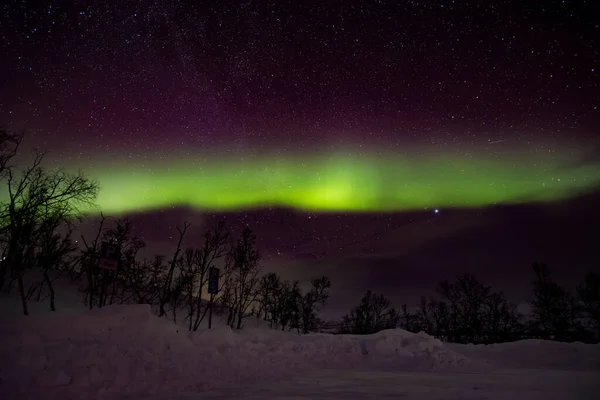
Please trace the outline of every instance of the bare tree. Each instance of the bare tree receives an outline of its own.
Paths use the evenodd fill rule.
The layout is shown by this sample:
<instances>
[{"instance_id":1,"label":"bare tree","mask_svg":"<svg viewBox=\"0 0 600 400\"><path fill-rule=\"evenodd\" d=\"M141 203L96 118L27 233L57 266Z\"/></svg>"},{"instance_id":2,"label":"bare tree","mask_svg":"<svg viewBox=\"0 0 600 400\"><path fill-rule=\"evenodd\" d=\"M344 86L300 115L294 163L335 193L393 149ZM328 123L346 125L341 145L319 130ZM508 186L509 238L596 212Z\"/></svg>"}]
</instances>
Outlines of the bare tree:
<instances>
[{"instance_id":1,"label":"bare tree","mask_svg":"<svg viewBox=\"0 0 600 400\"><path fill-rule=\"evenodd\" d=\"M301 298L302 313L301 317L302 331L305 334L318 329L319 320L317 315L320 307L326 305L329 295L329 290L331 286L331 283L328 277L322 276L323 277L313 279L311 282L311 289Z\"/></svg>"},{"instance_id":2,"label":"bare tree","mask_svg":"<svg viewBox=\"0 0 600 400\"><path fill-rule=\"evenodd\" d=\"M430 303L426 297L422 296L416 312L417 318L417 322L416 323L420 331L423 331L438 337L434 331L435 327L431 310L429 306Z\"/></svg>"},{"instance_id":3,"label":"bare tree","mask_svg":"<svg viewBox=\"0 0 600 400\"><path fill-rule=\"evenodd\" d=\"M269 322L269 327L283 330L294 327L300 329L302 294L297 280L293 282L281 279L279 275L273 272L261 276L257 289L257 306L254 312L258 317L262 316L264 320Z\"/></svg>"},{"instance_id":4,"label":"bare tree","mask_svg":"<svg viewBox=\"0 0 600 400\"><path fill-rule=\"evenodd\" d=\"M298 281L294 281L282 280L278 274L270 272L264 275L260 278L256 289L256 297L250 313L258 318L262 318L269 323L269 328L274 329L287 330L296 329L300 332L302 319L302 307L303 295Z\"/></svg>"},{"instance_id":5,"label":"bare tree","mask_svg":"<svg viewBox=\"0 0 600 400\"><path fill-rule=\"evenodd\" d=\"M277 273L270 272L261 277L257 290L258 293L257 298L257 306L255 310L255 314L257 318L261 318L265 321L269 321L272 327L274 319L273 316L277 313L276 306L276 298L275 300L276 293L280 290L282 282L280 277Z\"/></svg>"},{"instance_id":6,"label":"bare tree","mask_svg":"<svg viewBox=\"0 0 600 400\"><path fill-rule=\"evenodd\" d=\"M400 311L399 322L399 327L410 332L416 333L422 330L421 327L418 314L416 313L412 313L408 310L408 306L406 304L402 304Z\"/></svg>"},{"instance_id":7,"label":"bare tree","mask_svg":"<svg viewBox=\"0 0 600 400\"><path fill-rule=\"evenodd\" d=\"M103 241L116 245L120 250L119 258L116 270L104 270L102 273L102 282L100 290L100 305L113 304L114 302L125 303L134 297L131 286L130 272L135 266L137 254L146 246L145 242L133 234L133 223L127 218L120 218L115 221L114 227L105 231L103 235Z\"/></svg>"},{"instance_id":8,"label":"bare tree","mask_svg":"<svg viewBox=\"0 0 600 400\"><path fill-rule=\"evenodd\" d=\"M88 285L85 291L85 299L90 308L95 304L99 307L109 304L122 303L154 304L160 296L166 275L163 256L157 255L152 260L145 259L141 261L137 259L139 252L146 247L146 243L138 237L133 234L133 223L127 218L116 219L112 228L105 229L106 216L101 215L100 223L94 239L89 243L82 237L85 248L80 258L81 268L77 275L88 274ZM117 269L114 271L98 268L100 245L103 241L115 244L121 249Z\"/></svg>"},{"instance_id":9,"label":"bare tree","mask_svg":"<svg viewBox=\"0 0 600 400\"><path fill-rule=\"evenodd\" d=\"M173 275L172 283L170 286L170 293L168 299L168 304L170 305L171 313L173 318L173 322L177 324L177 316L178 312L183 306L184 302L186 299L185 294L186 286L186 276L179 274L175 274L175 272L179 272L184 261L183 255L176 259L175 263L176 267L175 271Z\"/></svg>"},{"instance_id":10,"label":"bare tree","mask_svg":"<svg viewBox=\"0 0 600 400\"><path fill-rule=\"evenodd\" d=\"M101 271L98 267L100 252L100 238L104 231L104 225L108 217L104 216L101 212L100 217L99 225L94 238L89 244L82 234L81 238L85 248L82 252L80 259L80 272L75 276L75 280L78 280L84 273L87 277L87 287L83 290L84 296L84 300L87 304L90 310L93 308L95 299L97 295L97 291L98 281L100 281Z\"/></svg>"},{"instance_id":11,"label":"bare tree","mask_svg":"<svg viewBox=\"0 0 600 400\"><path fill-rule=\"evenodd\" d=\"M283 280L279 291L275 292L275 310L277 310L275 323L283 331L287 328L291 329L295 328L299 330L301 322L302 293L298 281L291 281Z\"/></svg>"},{"instance_id":12,"label":"bare tree","mask_svg":"<svg viewBox=\"0 0 600 400\"><path fill-rule=\"evenodd\" d=\"M17 153L24 136L23 132L17 132L19 133L12 132L0 127L0 178L4 178L7 171L10 167L11 160L14 158Z\"/></svg>"},{"instance_id":13,"label":"bare tree","mask_svg":"<svg viewBox=\"0 0 600 400\"><path fill-rule=\"evenodd\" d=\"M561 341L568 341L573 340L578 330L578 309L576 299L560 285L550 279L550 271L546 264L538 263L534 263L533 268L536 279L532 282L533 290L533 297L530 303L534 317L533 324L533 331L539 335L547 339L555 339Z\"/></svg>"},{"instance_id":14,"label":"bare tree","mask_svg":"<svg viewBox=\"0 0 600 400\"><path fill-rule=\"evenodd\" d=\"M201 280L198 264L198 249L191 248L187 248L184 253L181 262L178 263L179 270L178 272L179 278L183 287L184 295L186 298L186 304L188 308L187 321L188 319L188 327L189 331L192 331L194 318L193 320L196 303L195 295L196 293L196 285L202 285L197 281Z\"/></svg>"},{"instance_id":15,"label":"bare tree","mask_svg":"<svg viewBox=\"0 0 600 400\"><path fill-rule=\"evenodd\" d=\"M179 232L179 240L171 262L165 279L163 285L160 298L159 315L161 317L166 315L165 306L169 301L175 300L174 294L180 295L180 291L178 290L174 291L173 282L174 284L174 273L179 261L179 255L181 251L181 247L184 236L191 224L186 221L183 226L183 228L177 227L177 231Z\"/></svg>"},{"instance_id":16,"label":"bare tree","mask_svg":"<svg viewBox=\"0 0 600 400\"><path fill-rule=\"evenodd\" d=\"M47 215L59 215L64 222L69 221L81 214L81 206L91 206L97 195L99 185L82 174L70 174L61 169L48 171L40 167L44 154L37 154L32 165L27 168L18 178L12 168L7 169L8 179L8 201L0 205L0 219L3 223L7 244L6 268L10 274L10 278L17 282L24 314L28 314L27 304L23 278L24 274L31 264L26 263L32 260L39 228ZM4 284L4 279L0 276L0 284Z\"/></svg>"},{"instance_id":17,"label":"bare tree","mask_svg":"<svg viewBox=\"0 0 600 400\"><path fill-rule=\"evenodd\" d=\"M399 322L399 315L397 311L390 306L390 301L382 295L375 294L369 289L362 298L358 306L351 310L350 313L344 316L338 333L361 334L371 334L386 329L391 329L396 328Z\"/></svg>"},{"instance_id":18,"label":"bare tree","mask_svg":"<svg viewBox=\"0 0 600 400\"><path fill-rule=\"evenodd\" d=\"M448 320L451 324L450 331L445 333L451 336L449 340L453 342L469 343L475 341L477 335L484 329L481 317L482 313L481 309L487 298L491 292L491 287L482 285L474 275L463 274L458 276L456 282L441 281L438 285L437 292L441 295L442 301L448 306L445 310L452 315Z\"/></svg>"},{"instance_id":19,"label":"bare tree","mask_svg":"<svg viewBox=\"0 0 600 400\"><path fill-rule=\"evenodd\" d=\"M38 242L36 258L36 263L42 272L43 278L43 285L40 285L38 300L39 302L42 290L45 286L49 290L50 307L51 311L56 311L55 300L56 295L53 284L54 281L61 276L61 273L66 271L70 256L76 252L77 247L72 239L72 226L66 224L66 233L62 235L58 231L61 225L64 221L64 216L54 210L46 210L55 213L46 215L38 230Z\"/></svg>"},{"instance_id":20,"label":"bare tree","mask_svg":"<svg viewBox=\"0 0 600 400\"><path fill-rule=\"evenodd\" d=\"M413 316L404 307L402 320L411 322L403 322L403 327L413 331L422 330L442 340L461 343L490 343L509 340L515 337L521 330L520 315L517 311L515 305L507 300L502 292L492 292L491 288L479 282L475 276L462 273L454 282L442 281L438 284L437 291L440 298L427 300L424 296L416 312Z\"/></svg>"},{"instance_id":21,"label":"bare tree","mask_svg":"<svg viewBox=\"0 0 600 400\"><path fill-rule=\"evenodd\" d=\"M164 256L160 255L156 255L152 260L145 259L141 261L136 260L128 271L127 278L129 282L129 286L137 304L148 304L153 305L159 300L166 276L167 269L164 263Z\"/></svg>"},{"instance_id":22,"label":"bare tree","mask_svg":"<svg viewBox=\"0 0 600 400\"><path fill-rule=\"evenodd\" d=\"M235 306L234 290L232 282L233 280L230 275L222 280L222 286L219 294L218 301L219 305L221 309L227 312L227 325L232 326L234 320ZM228 259L233 259L232 255ZM233 265L232 261L229 265Z\"/></svg>"},{"instance_id":23,"label":"bare tree","mask_svg":"<svg viewBox=\"0 0 600 400\"><path fill-rule=\"evenodd\" d=\"M225 276L228 272L227 263L227 256L231 254L231 238L224 221L220 221L214 229L206 231L202 248L194 250L190 249L186 252L185 263L187 271L187 276L186 283L188 288L189 324L189 329L195 331L198 329L208 310L207 306L203 307L202 298L203 291L208 282L208 276L210 268L215 267L217 262L221 260L225 260Z\"/></svg>"},{"instance_id":24,"label":"bare tree","mask_svg":"<svg viewBox=\"0 0 600 400\"><path fill-rule=\"evenodd\" d=\"M482 333L481 341L488 343L494 343L510 341L520 339L523 330L522 315L518 312L516 304L507 300L503 292L491 293L485 300L481 311L484 330Z\"/></svg>"},{"instance_id":25,"label":"bare tree","mask_svg":"<svg viewBox=\"0 0 600 400\"><path fill-rule=\"evenodd\" d=\"M586 313L590 323L590 328L595 332L596 340L600 340L600 273L588 273L585 277L584 283L578 286L577 290L579 298L582 303L584 312Z\"/></svg>"},{"instance_id":26,"label":"bare tree","mask_svg":"<svg viewBox=\"0 0 600 400\"><path fill-rule=\"evenodd\" d=\"M242 237L238 241L233 250L233 263L231 276L226 279L224 284L227 288L223 294L230 302L230 316L228 322L232 328L242 329L242 320L249 315L250 308L258 298L259 275L259 267L260 255L258 251L255 247L256 237L249 228L245 228L242 233Z\"/></svg>"}]
</instances>

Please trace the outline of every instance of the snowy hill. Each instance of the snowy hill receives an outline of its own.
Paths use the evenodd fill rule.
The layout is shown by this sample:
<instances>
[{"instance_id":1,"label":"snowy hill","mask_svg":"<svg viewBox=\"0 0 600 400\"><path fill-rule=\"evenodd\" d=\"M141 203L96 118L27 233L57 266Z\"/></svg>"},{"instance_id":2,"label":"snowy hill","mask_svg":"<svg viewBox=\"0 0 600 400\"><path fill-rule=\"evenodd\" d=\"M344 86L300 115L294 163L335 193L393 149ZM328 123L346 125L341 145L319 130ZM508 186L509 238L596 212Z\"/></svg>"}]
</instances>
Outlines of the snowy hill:
<instances>
[{"instance_id":1,"label":"snowy hill","mask_svg":"<svg viewBox=\"0 0 600 400\"><path fill-rule=\"evenodd\" d=\"M0 391L2 399L103 399L142 398L147 395L166 399L211 390L214 396L216 389L227 390L237 386L283 379L293 380L298 374L331 371L361 371L410 374L421 373L434 378L445 374L493 372L499 368L525 368L594 371L600 371L600 346L530 341L491 346L447 345L425 334L414 334L398 329L365 336L317 334L306 335L262 329L235 331L225 328L188 333L166 319L160 319L152 314L149 305L112 306L83 313L5 318L0 328Z\"/></svg>"}]
</instances>

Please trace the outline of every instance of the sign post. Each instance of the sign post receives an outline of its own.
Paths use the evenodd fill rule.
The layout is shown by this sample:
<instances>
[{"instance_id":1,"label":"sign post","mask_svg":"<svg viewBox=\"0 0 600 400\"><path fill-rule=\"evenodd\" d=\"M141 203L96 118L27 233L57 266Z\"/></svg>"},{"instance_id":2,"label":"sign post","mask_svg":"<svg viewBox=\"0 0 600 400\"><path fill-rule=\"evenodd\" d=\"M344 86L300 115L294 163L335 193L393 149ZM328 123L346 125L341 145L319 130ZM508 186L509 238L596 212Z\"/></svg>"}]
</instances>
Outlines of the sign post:
<instances>
[{"instance_id":1,"label":"sign post","mask_svg":"<svg viewBox=\"0 0 600 400\"><path fill-rule=\"evenodd\" d=\"M211 329L212 321L212 311L214 299L214 296L218 293L219 289L219 269L215 267L211 267L209 270L208 285L208 292L210 295L209 303L208 308L209 306L209 311L208 328Z\"/></svg>"},{"instance_id":2,"label":"sign post","mask_svg":"<svg viewBox=\"0 0 600 400\"><path fill-rule=\"evenodd\" d=\"M120 249L118 245L107 242L102 242L101 247L99 262L99 267L102 268L112 270L117 270L120 256Z\"/></svg>"},{"instance_id":3,"label":"sign post","mask_svg":"<svg viewBox=\"0 0 600 400\"><path fill-rule=\"evenodd\" d=\"M102 242L101 245L98 266L103 270L98 303L98 307L102 307L104 304L106 299L107 283L107 274L108 270L117 271L119 266L120 254L120 246L109 242ZM90 307L91 309L91 302Z\"/></svg>"}]
</instances>

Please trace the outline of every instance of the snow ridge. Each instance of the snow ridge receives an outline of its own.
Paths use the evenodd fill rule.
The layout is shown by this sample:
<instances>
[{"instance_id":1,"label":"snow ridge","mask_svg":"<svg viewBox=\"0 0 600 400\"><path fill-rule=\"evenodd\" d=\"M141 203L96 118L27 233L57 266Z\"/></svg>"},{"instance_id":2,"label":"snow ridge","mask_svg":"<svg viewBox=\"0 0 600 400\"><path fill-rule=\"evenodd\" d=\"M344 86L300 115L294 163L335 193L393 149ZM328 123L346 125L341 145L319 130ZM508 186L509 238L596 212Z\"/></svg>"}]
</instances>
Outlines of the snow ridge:
<instances>
[{"instance_id":1,"label":"snow ridge","mask_svg":"<svg viewBox=\"0 0 600 400\"><path fill-rule=\"evenodd\" d=\"M95 310L82 315L46 315L25 317L0 325L0 391L2 399L78 399L83 398L108 399L155 394L199 391L265 379L282 378L303 370L322 368L369 368L380 367L413 370L439 370L465 367L473 361L446 346L440 341L424 333L414 334L399 329L389 330L366 336L318 334L300 335L293 333L259 329L235 331L225 328L189 333L167 320L153 316L148 305L118 305Z\"/></svg>"}]
</instances>

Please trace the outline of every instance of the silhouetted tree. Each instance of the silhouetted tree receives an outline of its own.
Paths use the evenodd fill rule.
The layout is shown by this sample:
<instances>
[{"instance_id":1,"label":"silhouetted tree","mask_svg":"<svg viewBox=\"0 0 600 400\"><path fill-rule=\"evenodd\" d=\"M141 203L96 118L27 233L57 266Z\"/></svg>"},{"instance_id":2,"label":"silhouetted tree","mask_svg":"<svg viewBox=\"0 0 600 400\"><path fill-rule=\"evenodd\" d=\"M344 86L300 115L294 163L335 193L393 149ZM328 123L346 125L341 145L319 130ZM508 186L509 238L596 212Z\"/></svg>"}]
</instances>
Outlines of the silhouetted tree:
<instances>
[{"instance_id":1,"label":"silhouetted tree","mask_svg":"<svg viewBox=\"0 0 600 400\"><path fill-rule=\"evenodd\" d=\"M414 316L405 311L402 319L410 321L408 328L413 331L422 330L442 340L461 343L489 343L514 339L521 329L520 316L515 305L507 300L502 292L493 293L489 286L484 285L473 275L464 274L458 276L455 282L442 281L438 284L437 291L441 298L427 300L424 296Z\"/></svg>"},{"instance_id":2,"label":"silhouetted tree","mask_svg":"<svg viewBox=\"0 0 600 400\"><path fill-rule=\"evenodd\" d=\"M546 264L536 263L532 264L535 275L535 279L532 283L533 289L533 297L530 303L532 310L533 318L532 325L533 333L547 339L553 339L561 341L570 341L574 339L579 329L577 325L578 313L576 299L562 287L550 279L550 272Z\"/></svg>"},{"instance_id":3,"label":"silhouetted tree","mask_svg":"<svg viewBox=\"0 0 600 400\"><path fill-rule=\"evenodd\" d=\"M51 311L56 311L55 300L56 293L53 284L54 281L61 276L61 272L67 272L71 262L71 257L75 254L77 247L72 239L72 227L68 226L66 231L63 235L58 230L63 220L59 212L53 215L46 215L42 223L39 227L38 242L36 255L36 264L42 272L43 279L42 283L39 287L37 301L43 300L40 297L44 288L48 288Z\"/></svg>"},{"instance_id":4,"label":"silhouetted tree","mask_svg":"<svg viewBox=\"0 0 600 400\"><path fill-rule=\"evenodd\" d=\"M130 275L131 270L135 267L136 258L139 251L146 247L146 243L142 240L133 234L133 223L126 217L115 220L114 227L105 231L103 237L103 241L116 245L120 250L120 254L116 270L103 270L101 280L102 282L100 290L99 306L116 303L126 303L134 297L132 291Z\"/></svg>"},{"instance_id":5,"label":"silhouetted tree","mask_svg":"<svg viewBox=\"0 0 600 400\"><path fill-rule=\"evenodd\" d=\"M301 297L301 316L302 332L307 333L318 330L319 325L318 312L320 307L326 305L329 295L329 290L331 286L331 283L328 277L322 276L322 277L313 279L311 282L311 287L308 292Z\"/></svg>"},{"instance_id":6,"label":"silhouetted tree","mask_svg":"<svg viewBox=\"0 0 600 400\"><path fill-rule=\"evenodd\" d=\"M428 304L432 321L433 331L428 333L433 335L441 340L448 341L455 341L456 336L457 324L453 319L452 311L448 303L442 300L430 300Z\"/></svg>"},{"instance_id":7,"label":"silhouetted tree","mask_svg":"<svg viewBox=\"0 0 600 400\"><path fill-rule=\"evenodd\" d=\"M166 276L167 271L167 267L164 262L164 255L155 255L151 260L145 259L141 261L136 260L127 272L127 277L129 286L136 303L141 304L148 304L153 305L159 300Z\"/></svg>"},{"instance_id":8,"label":"silhouetted tree","mask_svg":"<svg viewBox=\"0 0 600 400\"><path fill-rule=\"evenodd\" d=\"M459 276L456 282L452 283L445 281L440 282L437 289L438 294L442 296L442 302L447 305L446 311L452 316L448 321L449 327L447 334L450 341L455 342L467 343L477 341L477 335L484 330L483 315L483 308L486 300L490 294L491 288L482 284L472 275L465 274Z\"/></svg>"},{"instance_id":9,"label":"silhouetted tree","mask_svg":"<svg viewBox=\"0 0 600 400\"><path fill-rule=\"evenodd\" d=\"M282 280L280 276L275 273L268 273L261 277L257 289L257 293L255 313L259 318L261 315L264 320L269 322L269 327L283 330L295 328L300 331L302 306L303 296L298 281L294 281Z\"/></svg>"},{"instance_id":10,"label":"silhouetted tree","mask_svg":"<svg viewBox=\"0 0 600 400\"><path fill-rule=\"evenodd\" d=\"M429 334L439 337L436 331L437 328L434 323L433 318L432 311L430 305L430 301L424 296L422 296L419 303L416 314L416 323L415 330L423 331Z\"/></svg>"},{"instance_id":11,"label":"silhouetted tree","mask_svg":"<svg viewBox=\"0 0 600 400\"><path fill-rule=\"evenodd\" d=\"M230 310L228 320L228 324L233 328L241 329L243 319L249 316L249 312L257 299L259 294L259 267L260 255L255 245L256 237L249 228L245 228L242 233L242 237L237 242L233 250L233 260L231 273L225 280L223 284L224 290L222 295L222 299Z\"/></svg>"},{"instance_id":12,"label":"silhouetted tree","mask_svg":"<svg viewBox=\"0 0 600 400\"><path fill-rule=\"evenodd\" d=\"M203 300L203 293L208 283L209 273L210 267L218 267L217 263L224 261L220 272L226 276L229 270L228 265L230 261L231 247L231 238L224 221L220 221L213 229L207 231L204 236L204 241L202 247L198 249L190 248L186 250L180 273L183 281L188 311L188 330L195 331L198 329L208 310L208 305Z\"/></svg>"},{"instance_id":13,"label":"silhouetted tree","mask_svg":"<svg viewBox=\"0 0 600 400\"><path fill-rule=\"evenodd\" d=\"M144 241L133 235L133 224L128 218L115 219L113 228L105 228L105 222L107 218L101 215L100 225L95 237L90 243L82 236L84 246L80 259L80 268L75 279L85 274L88 278L88 284L84 291L84 300L90 309L95 305L99 307L116 303L129 303L138 301L136 290L139 295L139 287L135 288L132 286L140 282L133 279L139 278L139 274L134 276L134 272L138 272L139 263L136 259L137 255L146 245ZM116 271L99 268L100 247L101 242L108 242L116 245L121 249Z\"/></svg>"},{"instance_id":14,"label":"silhouetted tree","mask_svg":"<svg viewBox=\"0 0 600 400\"><path fill-rule=\"evenodd\" d=\"M344 316L338 333L359 334L371 334L386 329L392 329L397 327L399 322L399 315L397 311L390 307L390 301L381 294L375 294L369 289L362 298L358 306L351 310L350 313Z\"/></svg>"},{"instance_id":15,"label":"silhouetted tree","mask_svg":"<svg viewBox=\"0 0 600 400\"><path fill-rule=\"evenodd\" d=\"M81 237L84 247L81 253L80 262L80 268L79 272L75 274L74 280L77 281L84 274L87 278L87 286L82 290L85 302L90 310L94 307L95 301L98 291L98 285L100 281L101 272L98 266L100 254L101 238L104 231L104 227L107 217L100 213L100 219L98 228L94 237L89 243L82 234Z\"/></svg>"},{"instance_id":16,"label":"silhouetted tree","mask_svg":"<svg viewBox=\"0 0 600 400\"><path fill-rule=\"evenodd\" d=\"M583 311L587 314L587 316L591 330L594 332L596 341L600 340L600 273L588 273L585 277L583 284L579 285L577 289L578 296L582 304Z\"/></svg>"},{"instance_id":17,"label":"silhouetted tree","mask_svg":"<svg viewBox=\"0 0 600 400\"><path fill-rule=\"evenodd\" d=\"M401 307L399 318L399 322L398 326L403 329L410 332L416 333L422 330L419 322L419 318L417 313L412 313L408 310L408 306L404 303Z\"/></svg>"},{"instance_id":18,"label":"silhouetted tree","mask_svg":"<svg viewBox=\"0 0 600 400\"><path fill-rule=\"evenodd\" d=\"M5 174L10 167L11 161L17 153L24 136L23 132L10 132L4 128L0 127L0 179L5 178Z\"/></svg>"},{"instance_id":19,"label":"silhouetted tree","mask_svg":"<svg viewBox=\"0 0 600 400\"><path fill-rule=\"evenodd\" d=\"M188 277L177 273L177 271L181 269L184 262L184 256L180 256L174 261L175 265L175 270L172 277L169 293L168 302L173 320L174 323L177 323L177 319L178 311L183 308L186 300L186 289L188 285L187 279Z\"/></svg>"},{"instance_id":20,"label":"silhouetted tree","mask_svg":"<svg viewBox=\"0 0 600 400\"><path fill-rule=\"evenodd\" d=\"M283 281L279 292L276 293L276 302L278 309L276 322L283 332L286 328L292 329L295 328L299 330L301 318L301 311L302 293L298 281L288 281Z\"/></svg>"},{"instance_id":21,"label":"silhouetted tree","mask_svg":"<svg viewBox=\"0 0 600 400\"><path fill-rule=\"evenodd\" d=\"M494 343L503 342L521 339L520 335L523 331L522 315L518 312L516 304L507 300L503 292L490 293L483 304L482 313L482 318L484 330L480 340L485 343Z\"/></svg>"},{"instance_id":22,"label":"silhouetted tree","mask_svg":"<svg viewBox=\"0 0 600 400\"><path fill-rule=\"evenodd\" d=\"M270 272L261 277L258 287L257 306L255 310L255 313L257 317L269 322L270 322L271 328L276 321L278 313L277 295L281 290L282 282L280 277L277 273Z\"/></svg>"},{"instance_id":23,"label":"silhouetted tree","mask_svg":"<svg viewBox=\"0 0 600 400\"><path fill-rule=\"evenodd\" d=\"M138 237L134 235L132 222L127 218L116 219L112 227L108 228L106 224L109 218L101 214L98 227L92 240L88 240L82 235L83 248L79 257L78 269L71 272L74 281L78 281L82 277L87 277L87 285L83 289L84 301L89 309L117 303L122 304L136 303L153 305L157 303L164 288L168 267L164 262L164 256L157 255L150 259L137 260L139 253L146 247L146 243ZM116 271L99 268L99 262L101 243L105 241L118 245L121 250Z\"/></svg>"},{"instance_id":24,"label":"silhouetted tree","mask_svg":"<svg viewBox=\"0 0 600 400\"><path fill-rule=\"evenodd\" d=\"M61 169L48 171L40 166L44 155L37 153L32 165L24 170L18 177L11 167L6 170L8 178L8 200L0 205L0 219L4 238L7 245L6 258L4 268L17 283L24 314L28 314L26 295L23 280L24 273L33 265L35 249L40 233L40 228L49 216L59 221L64 222L70 221L82 213L80 207L90 207L98 194L98 184L88 179L82 174L70 174ZM0 276L0 285L4 283L4 276Z\"/></svg>"},{"instance_id":25,"label":"silhouetted tree","mask_svg":"<svg viewBox=\"0 0 600 400\"><path fill-rule=\"evenodd\" d=\"M0 195L4 196L4 181L7 177L7 172L11 165L11 161L16 154L23 138L23 134L10 132L0 126L0 189ZM9 245L6 234L9 224L7 216L0 214L0 244L1 248L0 255L0 291L4 288L8 273L8 263L6 260Z\"/></svg>"},{"instance_id":26,"label":"silhouetted tree","mask_svg":"<svg viewBox=\"0 0 600 400\"><path fill-rule=\"evenodd\" d=\"M185 307L187 307L187 312L188 330L193 331L195 310L196 308L196 287L199 286L200 298L198 301L200 303L202 286L203 274L200 273L198 262L200 249L194 248L187 248L182 258L178 264L179 270L179 277L180 283L183 287L185 299Z\"/></svg>"},{"instance_id":27,"label":"silhouetted tree","mask_svg":"<svg viewBox=\"0 0 600 400\"><path fill-rule=\"evenodd\" d=\"M165 278L161 292L159 308L159 316L161 317L166 315L165 305L170 302L173 303L178 303L181 292L181 282L176 282L180 284L174 286L174 276L177 265L179 261L179 256L183 239L190 225L187 221L186 221L181 229L178 225L176 228L179 233L178 243ZM176 306L171 308L175 310Z\"/></svg>"}]
</instances>

